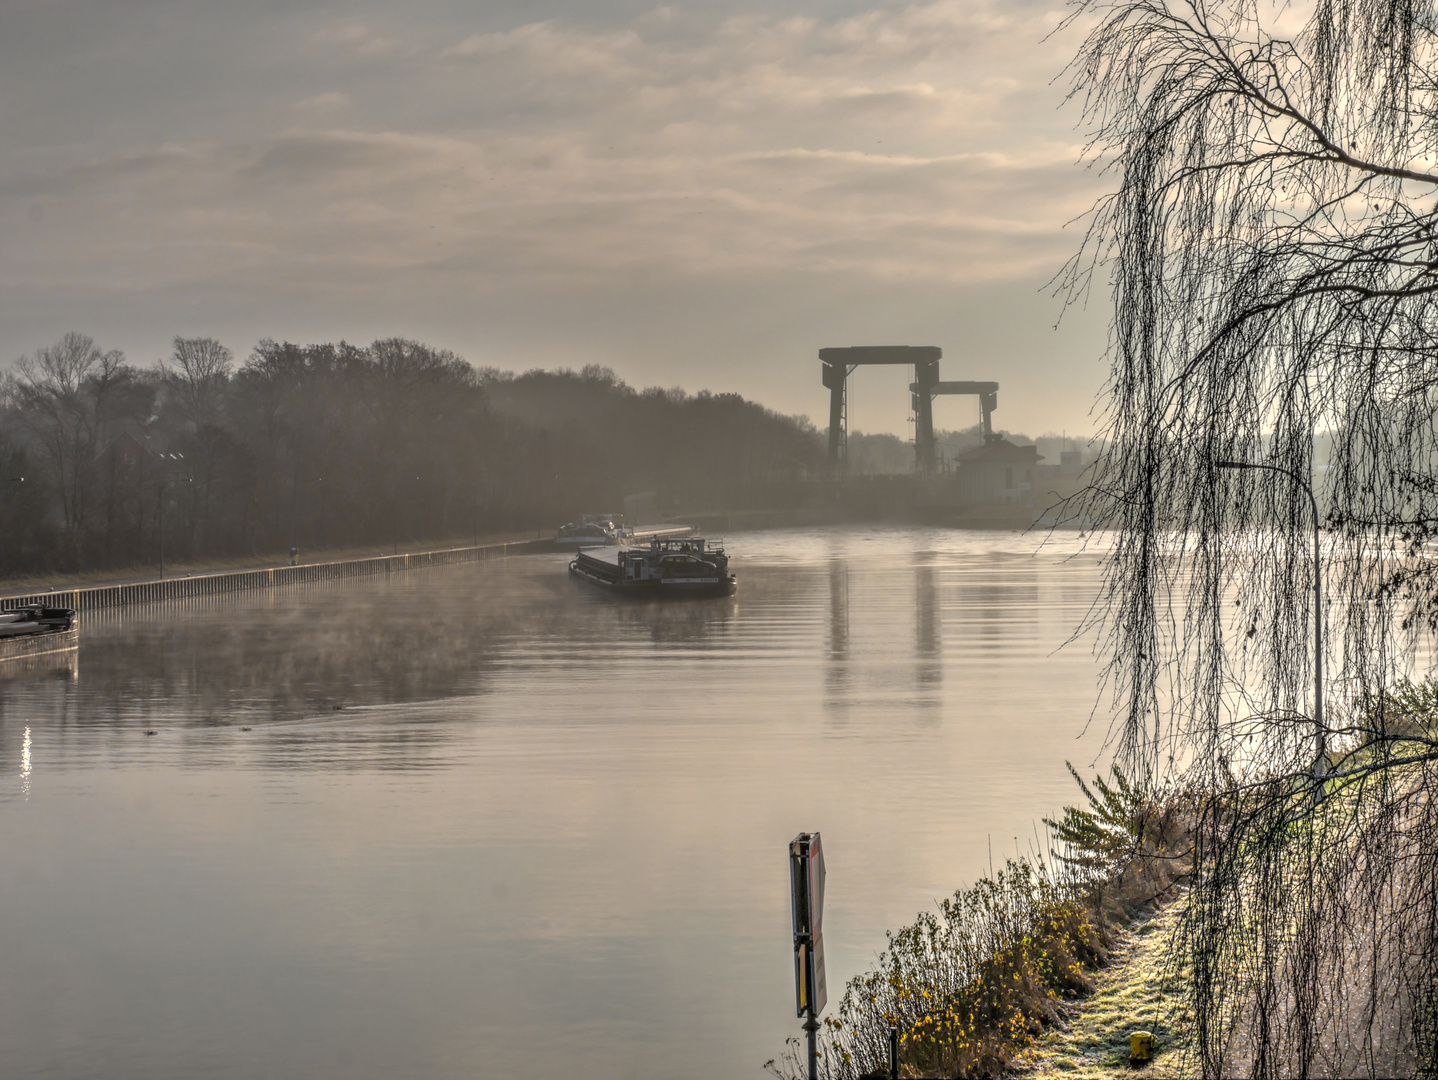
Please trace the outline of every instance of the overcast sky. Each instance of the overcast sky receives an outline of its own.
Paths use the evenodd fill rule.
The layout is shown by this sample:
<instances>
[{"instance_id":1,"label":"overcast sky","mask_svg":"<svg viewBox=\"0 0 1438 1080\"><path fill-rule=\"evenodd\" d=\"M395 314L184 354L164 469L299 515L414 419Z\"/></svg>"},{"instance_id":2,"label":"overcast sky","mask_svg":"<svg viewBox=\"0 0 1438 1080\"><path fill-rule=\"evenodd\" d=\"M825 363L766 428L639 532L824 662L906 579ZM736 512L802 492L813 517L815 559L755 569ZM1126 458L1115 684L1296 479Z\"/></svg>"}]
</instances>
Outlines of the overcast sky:
<instances>
[{"instance_id":1,"label":"overcast sky","mask_svg":"<svg viewBox=\"0 0 1438 1080\"><path fill-rule=\"evenodd\" d=\"M172 335L216 335L243 359L261 336L300 342L407 335L504 369L605 363L632 383L739 391L778 409L827 420L816 350L829 344L934 344L944 348L943 377L999 380L1001 426L1028 432L1088 432L1102 374L1105 310L1066 315L1042 285L1080 243L1080 216L1109 181L1079 165L1078 110L1063 105L1062 67L1079 42L1072 29L1048 38L1064 9L1050 0L884 3L873 0L720 0L660 6L623 0L376 0L363 4L275 0L0 0L0 357L10 360L77 328L144 365L165 353ZM856 375L850 427L906 432L905 373L869 370ZM974 422L976 402L940 401L935 422L949 428Z\"/></svg>"}]
</instances>

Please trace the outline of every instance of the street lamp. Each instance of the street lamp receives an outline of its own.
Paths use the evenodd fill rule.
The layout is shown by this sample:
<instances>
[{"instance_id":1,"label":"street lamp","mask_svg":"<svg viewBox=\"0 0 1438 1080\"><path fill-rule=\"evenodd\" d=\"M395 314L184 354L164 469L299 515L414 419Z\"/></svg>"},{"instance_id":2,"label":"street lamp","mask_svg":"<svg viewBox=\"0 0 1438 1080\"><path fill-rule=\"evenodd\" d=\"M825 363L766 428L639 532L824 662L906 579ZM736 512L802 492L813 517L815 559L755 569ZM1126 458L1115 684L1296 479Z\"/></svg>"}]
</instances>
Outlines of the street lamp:
<instances>
[{"instance_id":1,"label":"street lamp","mask_svg":"<svg viewBox=\"0 0 1438 1080\"><path fill-rule=\"evenodd\" d=\"M302 478L296 477L292 483L291 514L291 523L292 545L290 551L290 566L297 565L298 551L299 529L297 506L297 495ZM312 485L324 482L324 477L320 476L307 478Z\"/></svg>"},{"instance_id":2,"label":"street lamp","mask_svg":"<svg viewBox=\"0 0 1438 1080\"><path fill-rule=\"evenodd\" d=\"M1248 470L1261 470L1279 473L1289 478L1308 495L1312 512L1314 561L1313 578L1314 604L1314 717L1317 754L1313 768L1315 778L1322 778L1326 772L1324 759L1326 740L1323 711L1323 633L1322 576L1319 514L1317 500L1310 483L1297 473L1285 467L1267 464L1227 461L1216 461L1215 466L1221 469Z\"/></svg>"},{"instance_id":3,"label":"street lamp","mask_svg":"<svg viewBox=\"0 0 1438 1080\"><path fill-rule=\"evenodd\" d=\"M159 577L162 581L165 576L165 552L164 545L165 541L164 512L166 499L165 494L166 485L178 481L193 482L193 476L184 476L168 475L162 472L159 481L159 489L157 523L159 546ZM183 461L183 454L160 454L161 460L174 461Z\"/></svg>"},{"instance_id":4,"label":"street lamp","mask_svg":"<svg viewBox=\"0 0 1438 1080\"><path fill-rule=\"evenodd\" d=\"M5 478L0 478L0 482L13 483L18 483L16 484L24 483L25 477L7 477Z\"/></svg>"},{"instance_id":5,"label":"street lamp","mask_svg":"<svg viewBox=\"0 0 1438 1080\"><path fill-rule=\"evenodd\" d=\"M473 485L473 511L472 515L473 535L473 547L478 548L479 544L480 510L482 498L478 478Z\"/></svg>"},{"instance_id":6,"label":"street lamp","mask_svg":"<svg viewBox=\"0 0 1438 1080\"><path fill-rule=\"evenodd\" d=\"M399 482L397 476L392 486L392 515L393 554L397 557L398 551L399 523L400 516L398 512L399 494ZM416 482L420 481L420 477L416 476L413 478Z\"/></svg>"}]
</instances>

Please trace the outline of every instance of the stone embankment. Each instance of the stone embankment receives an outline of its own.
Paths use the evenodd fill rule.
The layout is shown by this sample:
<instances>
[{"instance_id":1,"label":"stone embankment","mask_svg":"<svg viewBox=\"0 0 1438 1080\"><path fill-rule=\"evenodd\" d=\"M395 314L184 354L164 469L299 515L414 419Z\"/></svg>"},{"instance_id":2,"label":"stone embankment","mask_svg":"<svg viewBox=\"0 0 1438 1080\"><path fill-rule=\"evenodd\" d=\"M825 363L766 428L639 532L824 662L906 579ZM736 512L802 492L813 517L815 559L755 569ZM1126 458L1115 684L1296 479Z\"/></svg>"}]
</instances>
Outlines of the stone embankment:
<instances>
[{"instance_id":1,"label":"stone embankment","mask_svg":"<svg viewBox=\"0 0 1438 1080\"><path fill-rule=\"evenodd\" d=\"M0 597L0 611L36 604L73 608L82 613L134 604L183 600L232 593L242 593L282 586L352 578L367 578L420 568L474 562L514 555L559 551L552 538L502 542L381 556L254 569L168 577L161 579L62 589ZM693 525L663 525L636 528L633 539L641 543L655 537L684 536L696 531Z\"/></svg>"},{"instance_id":2,"label":"stone embankment","mask_svg":"<svg viewBox=\"0 0 1438 1080\"><path fill-rule=\"evenodd\" d=\"M0 598L0 611L33 604L74 608L82 613L139 603L180 600L232 593L242 593L288 585L343 579L375 577L418 568L480 561L513 555L555 550L552 540L544 539L479 545L366 558L197 575L51 591Z\"/></svg>"}]
</instances>

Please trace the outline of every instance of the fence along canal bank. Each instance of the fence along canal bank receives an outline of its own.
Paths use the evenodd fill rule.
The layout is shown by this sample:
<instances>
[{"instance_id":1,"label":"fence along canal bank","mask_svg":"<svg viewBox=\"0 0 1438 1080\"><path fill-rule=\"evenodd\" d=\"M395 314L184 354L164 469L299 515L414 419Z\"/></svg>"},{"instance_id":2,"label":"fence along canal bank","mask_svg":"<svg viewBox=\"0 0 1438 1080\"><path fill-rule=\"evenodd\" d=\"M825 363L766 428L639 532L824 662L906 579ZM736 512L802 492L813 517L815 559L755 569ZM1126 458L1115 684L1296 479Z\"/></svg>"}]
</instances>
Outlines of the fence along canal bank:
<instances>
[{"instance_id":1,"label":"fence along canal bank","mask_svg":"<svg viewBox=\"0 0 1438 1080\"><path fill-rule=\"evenodd\" d=\"M421 568L482 561L516 555L558 551L551 538L544 538L356 559L168 578L138 582L48 591L0 598L0 611L36 604L73 608L82 613L136 604L181 600L223 594L249 592L288 585L354 578L365 578ZM665 526L636 530L634 540L639 543L655 537L687 535L694 531L693 526Z\"/></svg>"}]
</instances>

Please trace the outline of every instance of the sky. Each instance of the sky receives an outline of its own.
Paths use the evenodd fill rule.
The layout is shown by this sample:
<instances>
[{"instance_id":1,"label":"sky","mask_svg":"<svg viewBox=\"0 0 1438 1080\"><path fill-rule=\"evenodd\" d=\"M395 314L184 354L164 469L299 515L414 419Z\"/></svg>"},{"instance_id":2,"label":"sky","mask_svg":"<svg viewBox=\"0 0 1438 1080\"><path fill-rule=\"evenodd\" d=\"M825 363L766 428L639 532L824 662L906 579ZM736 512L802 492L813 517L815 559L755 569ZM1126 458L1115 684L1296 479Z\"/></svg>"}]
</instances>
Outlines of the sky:
<instances>
[{"instance_id":1,"label":"sky","mask_svg":"<svg viewBox=\"0 0 1438 1080\"><path fill-rule=\"evenodd\" d=\"M502 369L605 364L631 383L738 392L779 410L827 422L817 349L842 344L925 344L943 348L942 377L1000 382L998 426L1029 433L1095 431L1108 313L1101 297L1068 311L1045 285L1082 241L1083 215L1114 180L1081 162L1082 134L1062 70L1082 38L1054 0L940 0L936 2L721 0L658 6L626 0L379 0L358 4L278 0L0 0L0 362L9 362L76 329L145 366L166 354L173 335L218 337L243 360L261 337L299 342L408 336ZM852 379L850 429L908 433L907 371L863 369ZM978 419L976 400L939 399L936 425L962 428Z\"/></svg>"}]
</instances>

